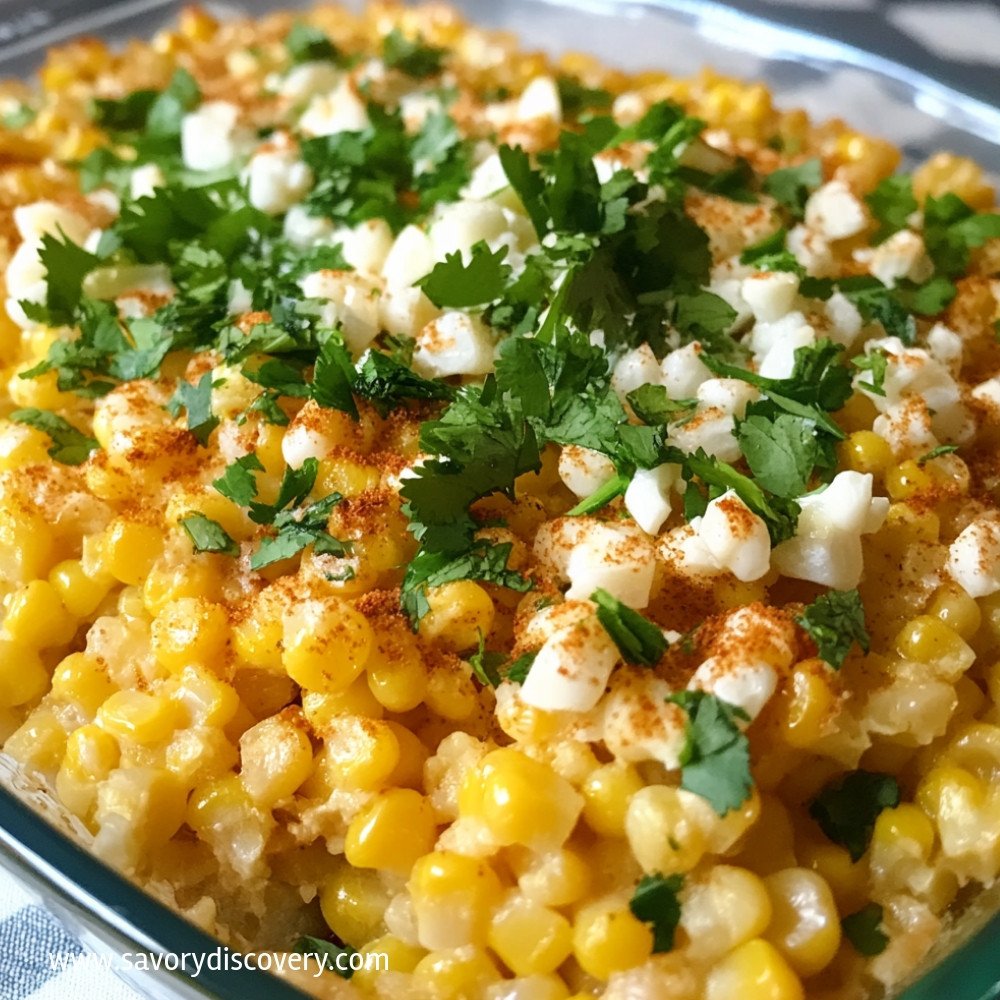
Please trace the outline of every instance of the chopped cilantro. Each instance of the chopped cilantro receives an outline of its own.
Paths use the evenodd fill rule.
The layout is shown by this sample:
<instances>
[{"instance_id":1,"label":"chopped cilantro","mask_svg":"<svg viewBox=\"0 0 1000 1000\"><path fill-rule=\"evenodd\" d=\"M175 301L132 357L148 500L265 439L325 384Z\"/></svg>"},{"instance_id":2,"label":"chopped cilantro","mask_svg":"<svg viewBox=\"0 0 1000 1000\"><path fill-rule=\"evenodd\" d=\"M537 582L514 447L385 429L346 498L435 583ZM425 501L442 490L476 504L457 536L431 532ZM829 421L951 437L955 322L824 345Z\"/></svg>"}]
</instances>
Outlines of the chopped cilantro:
<instances>
[{"instance_id":1,"label":"chopped cilantro","mask_svg":"<svg viewBox=\"0 0 1000 1000\"><path fill-rule=\"evenodd\" d=\"M26 314L33 320L56 326L73 324L76 311L81 299L83 282L86 275L98 265L98 258L73 242L60 230L60 237L47 232L42 238L39 256L46 273L46 299L43 306L25 300L20 303Z\"/></svg>"},{"instance_id":2,"label":"chopped cilantro","mask_svg":"<svg viewBox=\"0 0 1000 1000\"><path fill-rule=\"evenodd\" d=\"M651 926L654 938L653 953L669 952L674 946L676 930L680 922L681 906L679 895L684 883L684 877L680 875L664 876L658 873L644 876L637 885L629 904L630 910L635 917Z\"/></svg>"},{"instance_id":3,"label":"chopped cilantro","mask_svg":"<svg viewBox=\"0 0 1000 1000\"><path fill-rule=\"evenodd\" d=\"M92 100L89 111L91 120L99 127L112 131L130 131L144 129L151 106L160 93L151 89L143 89L132 92L121 99L106 99L96 98Z\"/></svg>"},{"instance_id":4,"label":"chopped cilantro","mask_svg":"<svg viewBox=\"0 0 1000 1000\"><path fill-rule=\"evenodd\" d=\"M814 468L820 460L820 444L817 439L813 422L804 418L786 413L779 413L772 417L759 414L749 416L736 422L736 436L741 450L758 484L764 489L778 496L792 498L805 494Z\"/></svg>"},{"instance_id":5,"label":"chopped cilantro","mask_svg":"<svg viewBox=\"0 0 1000 1000\"><path fill-rule=\"evenodd\" d=\"M804 214L805 204L810 194L823 183L822 168L819 159L809 159L798 165L776 170L766 176L763 181L763 189L788 211L794 219L801 219Z\"/></svg>"},{"instance_id":6,"label":"chopped cilantro","mask_svg":"<svg viewBox=\"0 0 1000 1000\"><path fill-rule=\"evenodd\" d=\"M330 337L324 342L316 359L312 383L310 389L312 398L322 406L343 411L357 421L359 415L353 396L353 387L355 372L345 345L336 337Z\"/></svg>"},{"instance_id":7,"label":"chopped cilantro","mask_svg":"<svg viewBox=\"0 0 1000 1000\"><path fill-rule=\"evenodd\" d=\"M207 552L220 553L234 556L239 554L239 546L218 522L200 513L192 513L181 518L179 522L189 537L196 552Z\"/></svg>"},{"instance_id":8,"label":"chopped cilantro","mask_svg":"<svg viewBox=\"0 0 1000 1000\"><path fill-rule=\"evenodd\" d=\"M514 660L506 667L505 674L505 679L511 682L522 684L524 683L537 656L537 651L532 651L523 654Z\"/></svg>"},{"instance_id":9,"label":"chopped cilantro","mask_svg":"<svg viewBox=\"0 0 1000 1000\"><path fill-rule=\"evenodd\" d=\"M187 414L187 428L202 446L206 446L212 431L220 424L219 417L214 416L211 409L212 391L214 384L211 372L205 372L194 386L182 378L179 382L175 394L168 404L171 414L176 417L183 408Z\"/></svg>"},{"instance_id":10,"label":"chopped cilantro","mask_svg":"<svg viewBox=\"0 0 1000 1000\"><path fill-rule=\"evenodd\" d=\"M505 245L493 253L484 241L479 241L471 249L468 265L464 263L460 251L445 255L444 261L437 263L430 273L417 282L429 299L440 308L456 308L465 309L484 305L501 297L512 269L503 262L509 250Z\"/></svg>"},{"instance_id":11,"label":"chopped cilantro","mask_svg":"<svg viewBox=\"0 0 1000 1000\"><path fill-rule=\"evenodd\" d=\"M937 274L952 278L958 277L966 271L969 265L971 249L979 247L989 240L1000 238L1000 214L990 213L976 213L974 209L953 193L947 193L938 198L929 195L924 204L924 241L928 253L934 263Z\"/></svg>"},{"instance_id":12,"label":"chopped cilantro","mask_svg":"<svg viewBox=\"0 0 1000 1000\"><path fill-rule=\"evenodd\" d=\"M9 130L15 130L23 128L35 120L37 116L38 112L27 104L19 103L5 112L0 117L0 125Z\"/></svg>"},{"instance_id":13,"label":"chopped cilantro","mask_svg":"<svg viewBox=\"0 0 1000 1000\"><path fill-rule=\"evenodd\" d=\"M567 516L578 516L590 514L601 509L613 500L624 493L628 486L630 481L629 477L620 473L613 476L589 495L580 500L573 508L566 512Z\"/></svg>"},{"instance_id":14,"label":"chopped cilantro","mask_svg":"<svg viewBox=\"0 0 1000 1000\"><path fill-rule=\"evenodd\" d=\"M325 967L343 979L348 980L353 976L354 972L349 963L350 956L356 954L356 950L347 944L338 944L331 941L310 936L300 936L294 946L293 951L302 954L323 956L326 960Z\"/></svg>"},{"instance_id":15,"label":"chopped cilantro","mask_svg":"<svg viewBox=\"0 0 1000 1000\"><path fill-rule=\"evenodd\" d=\"M690 417L698 405L697 399L689 399L671 400L665 386L651 384L645 384L627 394L627 400L638 418L648 425L663 425Z\"/></svg>"},{"instance_id":16,"label":"chopped cilantro","mask_svg":"<svg viewBox=\"0 0 1000 1000\"><path fill-rule=\"evenodd\" d=\"M908 227L910 216L919 209L918 203L913 193L912 180L909 175L892 175L881 180L874 190L866 196L865 200L875 219L880 223L872 238L873 245L878 245L895 233Z\"/></svg>"},{"instance_id":17,"label":"chopped cilantro","mask_svg":"<svg viewBox=\"0 0 1000 1000\"><path fill-rule=\"evenodd\" d=\"M435 75L441 70L445 50L425 44L420 38L408 39L397 27L383 38L383 59L387 67L398 70L411 77L419 79Z\"/></svg>"},{"instance_id":18,"label":"chopped cilantro","mask_svg":"<svg viewBox=\"0 0 1000 1000\"><path fill-rule=\"evenodd\" d=\"M530 581L507 565L512 543L493 545L477 539L455 555L445 552L423 549L416 555L407 568L402 585L401 605L415 625L430 610L426 594L428 588L457 580L479 580L522 592L531 588Z\"/></svg>"},{"instance_id":19,"label":"chopped cilantro","mask_svg":"<svg viewBox=\"0 0 1000 1000\"><path fill-rule=\"evenodd\" d=\"M934 459L958 451L958 445L952 444L943 444L937 446L918 458L917 463L921 466Z\"/></svg>"},{"instance_id":20,"label":"chopped cilantro","mask_svg":"<svg viewBox=\"0 0 1000 1000\"><path fill-rule=\"evenodd\" d=\"M599 88L591 88L584 85L576 76L560 75L556 80L563 117L570 120L578 118L582 112L596 110L604 110L610 108L612 101L612 95L609 91Z\"/></svg>"},{"instance_id":21,"label":"chopped cilantro","mask_svg":"<svg viewBox=\"0 0 1000 1000\"><path fill-rule=\"evenodd\" d=\"M236 460L228 466L222 476L213 482L213 486L218 492L238 505L247 508L257 495L256 482L253 471L263 471L264 467L257 455L252 452Z\"/></svg>"},{"instance_id":22,"label":"chopped cilantro","mask_svg":"<svg viewBox=\"0 0 1000 1000\"><path fill-rule=\"evenodd\" d=\"M900 801L900 791L896 779L890 775L862 770L849 773L827 785L809 806L809 814L819 825L825 835L833 842L846 848L852 860L856 862L862 857L869 846L877 817L884 809L896 807Z\"/></svg>"},{"instance_id":23,"label":"chopped cilantro","mask_svg":"<svg viewBox=\"0 0 1000 1000\"><path fill-rule=\"evenodd\" d=\"M325 33L317 27L298 20L292 27L285 39L285 46L293 64L321 61L339 62L341 57L336 47Z\"/></svg>"},{"instance_id":24,"label":"chopped cilantro","mask_svg":"<svg viewBox=\"0 0 1000 1000\"><path fill-rule=\"evenodd\" d=\"M870 648L870 637L866 626L864 609L858 589L844 591L831 591L819 597L803 611L796 621L809 635L816 644L820 657L836 671L841 668L852 646L856 643L866 654Z\"/></svg>"},{"instance_id":25,"label":"chopped cilantro","mask_svg":"<svg viewBox=\"0 0 1000 1000\"><path fill-rule=\"evenodd\" d=\"M378 351L372 350L366 353L358 367L353 389L357 395L369 400L383 417L405 400L452 400L455 392L453 387L442 381L425 379L414 372L409 367Z\"/></svg>"},{"instance_id":26,"label":"chopped cilantro","mask_svg":"<svg viewBox=\"0 0 1000 1000\"><path fill-rule=\"evenodd\" d=\"M873 957L882 953L889 943L889 938L883 928L883 907L873 901L861 909L844 917L840 922L844 935L858 953L865 957Z\"/></svg>"},{"instance_id":27,"label":"chopped cilantro","mask_svg":"<svg viewBox=\"0 0 1000 1000\"><path fill-rule=\"evenodd\" d=\"M852 359L852 363L858 370L871 372L871 382L858 382L858 387L880 396L885 396L884 384L889 359L883 349L875 349L863 355L858 356Z\"/></svg>"},{"instance_id":28,"label":"chopped cilantro","mask_svg":"<svg viewBox=\"0 0 1000 1000\"><path fill-rule=\"evenodd\" d=\"M749 721L743 710L705 692L689 690L674 694L667 699L688 713L686 744L681 754L682 787L706 799L719 815L723 816L742 805L750 795L753 784L750 768L749 742L739 726L738 721Z\"/></svg>"},{"instance_id":29,"label":"chopped cilantro","mask_svg":"<svg viewBox=\"0 0 1000 1000\"><path fill-rule=\"evenodd\" d=\"M261 540L250 561L250 569L257 570L278 561L290 558L311 545L315 554L327 554L340 557L348 554L351 548L350 543L338 540L328 533L327 526L332 508L343 498L340 493L333 493L306 506L276 512L270 522L277 534ZM292 502L300 505L303 498L297 495Z\"/></svg>"},{"instance_id":30,"label":"chopped cilantro","mask_svg":"<svg viewBox=\"0 0 1000 1000\"><path fill-rule=\"evenodd\" d=\"M606 590L600 588L591 595L590 600L596 604L598 620L616 644L624 660L628 663L650 667L655 666L667 651L668 643L659 627L617 599Z\"/></svg>"},{"instance_id":31,"label":"chopped cilantro","mask_svg":"<svg viewBox=\"0 0 1000 1000\"><path fill-rule=\"evenodd\" d=\"M486 650L484 636L480 633L478 650L467 658L473 674L484 686L496 687L504 680L519 683L523 683L538 652L533 650L510 661L503 652Z\"/></svg>"},{"instance_id":32,"label":"chopped cilantro","mask_svg":"<svg viewBox=\"0 0 1000 1000\"><path fill-rule=\"evenodd\" d=\"M55 460L65 465L78 465L86 461L92 451L96 450L99 446L97 441L79 431L63 418L50 411L34 408L22 408L14 411L8 416L11 421L28 425L46 434L52 441L47 453Z\"/></svg>"},{"instance_id":33,"label":"chopped cilantro","mask_svg":"<svg viewBox=\"0 0 1000 1000\"><path fill-rule=\"evenodd\" d=\"M746 248L740 255L740 263L752 265L759 271L783 271L792 272L804 276L805 270L792 253L786 248L787 232L785 228L780 228L764 239Z\"/></svg>"}]
</instances>

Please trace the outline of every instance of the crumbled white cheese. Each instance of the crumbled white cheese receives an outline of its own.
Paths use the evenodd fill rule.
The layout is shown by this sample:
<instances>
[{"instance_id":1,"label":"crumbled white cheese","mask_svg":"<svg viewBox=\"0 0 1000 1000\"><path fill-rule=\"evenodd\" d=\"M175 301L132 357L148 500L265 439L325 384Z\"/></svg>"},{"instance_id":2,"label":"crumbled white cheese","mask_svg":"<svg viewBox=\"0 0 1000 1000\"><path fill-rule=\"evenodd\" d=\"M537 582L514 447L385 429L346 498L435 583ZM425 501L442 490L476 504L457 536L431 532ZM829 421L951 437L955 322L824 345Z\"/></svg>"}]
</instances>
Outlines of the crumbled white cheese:
<instances>
[{"instance_id":1,"label":"crumbled white cheese","mask_svg":"<svg viewBox=\"0 0 1000 1000\"><path fill-rule=\"evenodd\" d=\"M969 596L977 599L1000 591L1000 521L987 518L979 518L967 526L949 547L947 569L950 575Z\"/></svg>"},{"instance_id":2,"label":"crumbled white cheese","mask_svg":"<svg viewBox=\"0 0 1000 1000\"><path fill-rule=\"evenodd\" d=\"M834 241L851 237L860 233L868 226L869 218L866 207L843 180L833 180L819 187L808 199L805 209L805 224L811 229L819 233L826 239Z\"/></svg>"},{"instance_id":3,"label":"crumbled white cheese","mask_svg":"<svg viewBox=\"0 0 1000 1000\"><path fill-rule=\"evenodd\" d=\"M641 609L648 605L655 567L655 555L652 544L645 532L636 525L625 522L603 522L593 518L578 518L581 523L577 537L565 556L565 576L571 583L566 595L568 599L588 599L598 587L605 589L616 598L631 607Z\"/></svg>"},{"instance_id":4,"label":"crumbled white cheese","mask_svg":"<svg viewBox=\"0 0 1000 1000\"><path fill-rule=\"evenodd\" d=\"M520 96L516 104L515 119L521 122L527 122L544 119L560 123L562 119L562 108L558 88L554 79L548 76L537 76L529 83Z\"/></svg>"},{"instance_id":5,"label":"crumbled white cheese","mask_svg":"<svg viewBox=\"0 0 1000 1000\"><path fill-rule=\"evenodd\" d=\"M337 134L343 132L355 132L365 130L370 124L365 102L349 77L344 77L332 91L315 95L299 120L299 128L305 135L316 137Z\"/></svg>"},{"instance_id":6,"label":"crumbled white cheese","mask_svg":"<svg viewBox=\"0 0 1000 1000\"><path fill-rule=\"evenodd\" d=\"M783 271L775 271L756 274L742 280L741 291L742 297L749 306L756 321L766 323L773 323L791 311L798 294L799 279L794 273Z\"/></svg>"},{"instance_id":7,"label":"crumbled white cheese","mask_svg":"<svg viewBox=\"0 0 1000 1000\"><path fill-rule=\"evenodd\" d=\"M648 344L643 344L623 355L614 366L612 374L612 386L619 397L624 400L627 394L645 384L661 384L660 366Z\"/></svg>"},{"instance_id":8,"label":"crumbled white cheese","mask_svg":"<svg viewBox=\"0 0 1000 1000\"><path fill-rule=\"evenodd\" d=\"M436 213L437 217L430 226L429 233L435 260L443 260L447 254L460 252L464 259L468 259L472 246L480 241L490 242L506 235L508 230L507 220L501 207L492 201L478 200L474 201L461 201L442 206Z\"/></svg>"},{"instance_id":9,"label":"crumbled white cheese","mask_svg":"<svg viewBox=\"0 0 1000 1000\"><path fill-rule=\"evenodd\" d=\"M636 471L624 495L624 504L626 509L639 526L650 535L656 535L672 511L670 495L671 490L680 478L680 465L667 463L651 469L640 469Z\"/></svg>"},{"instance_id":10,"label":"crumbled white cheese","mask_svg":"<svg viewBox=\"0 0 1000 1000\"><path fill-rule=\"evenodd\" d=\"M152 197L158 187L162 187L166 182L165 176L159 165L155 163L147 163L133 169L129 177L129 191L131 198L135 200L145 197Z\"/></svg>"},{"instance_id":11,"label":"crumbled white cheese","mask_svg":"<svg viewBox=\"0 0 1000 1000\"><path fill-rule=\"evenodd\" d=\"M312 171L299 157L297 151L292 148L268 148L255 154L251 159L247 169L247 180L249 200L254 207L270 215L282 214L302 199L313 183Z\"/></svg>"},{"instance_id":12,"label":"crumbled white cheese","mask_svg":"<svg viewBox=\"0 0 1000 1000\"><path fill-rule=\"evenodd\" d=\"M745 711L751 720L756 718L776 690L778 678L774 667L767 663L751 661L724 667L715 657L709 657L697 668L691 679L689 688L703 690Z\"/></svg>"},{"instance_id":13,"label":"crumbled white cheese","mask_svg":"<svg viewBox=\"0 0 1000 1000\"><path fill-rule=\"evenodd\" d=\"M734 491L730 490L708 503L704 516L692 522L700 539L719 568L729 572L742 581L753 581L765 576L770 568L771 540L766 524L758 515L754 514Z\"/></svg>"},{"instance_id":14,"label":"crumbled white cheese","mask_svg":"<svg viewBox=\"0 0 1000 1000\"><path fill-rule=\"evenodd\" d=\"M692 398L702 382L712 377L712 373L700 359L701 349L699 345L692 343L668 353L661 362L662 380L671 399Z\"/></svg>"},{"instance_id":15,"label":"crumbled white cheese","mask_svg":"<svg viewBox=\"0 0 1000 1000\"><path fill-rule=\"evenodd\" d=\"M618 759L632 762L657 761L670 771L679 768L687 737L687 718L683 708L667 700L672 692L667 682L648 671L618 670L612 678L610 690L603 705L604 715L603 739L608 751Z\"/></svg>"},{"instance_id":16,"label":"crumbled white cheese","mask_svg":"<svg viewBox=\"0 0 1000 1000\"><path fill-rule=\"evenodd\" d=\"M925 250L923 241L919 235L909 230L901 230L891 236L877 247L856 251L854 257L866 265L870 273L889 287L893 287L901 278L919 283L927 280L933 273L934 267Z\"/></svg>"},{"instance_id":17,"label":"crumbled white cheese","mask_svg":"<svg viewBox=\"0 0 1000 1000\"><path fill-rule=\"evenodd\" d=\"M340 77L340 72L335 65L328 61L310 61L294 66L280 82L278 86L278 94L296 104L300 104L319 94L328 93L335 88Z\"/></svg>"},{"instance_id":18,"label":"crumbled white cheese","mask_svg":"<svg viewBox=\"0 0 1000 1000\"><path fill-rule=\"evenodd\" d=\"M615 464L605 455L594 450L574 445L562 446L558 462L558 473L565 486L580 499L589 496L616 475Z\"/></svg>"},{"instance_id":19,"label":"crumbled white cheese","mask_svg":"<svg viewBox=\"0 0 1000 1000\"><path fill-rule=\"evenodd\" d=\"M248 152L253 141L252 131L239 123L239 108L234 104L224 101L210 101L203 104L195 110L184 115L181 124L181 142L183 163L189 170L208 171L224 169Z\"/></svg>"},{"instance_id":20,"label":"crumbled white cheese","mask_svg":"<svg viewBox=\"0 0 1000 1000\"><path fill-rule=\"evenodd\" d=\"M432 270L435 262L434 248L427 234L416 225L408 225L399 232L383 264L382 276L389 288L408 288Z\"/></svg>"},{"instance_id":21,"label":"crumbled white cheese","mask_svg":"<svg viewBox=\"0 0 1000 1000\"><path fill-rule=\"evenodd\" d=\"M456 311L445 311L421 330L418 336L413 357L413 370L426 377L437 378L455 375L484 375L492 370L495 356L495 340L492 330L476 316Z\"/></svg>"},{"instance_id":22,"label":"crumbled white cheese","mask_svg":"<svg viewBox=\"0 0 1000 1000\"><path fill-rule=\"evenodd\" d=\"M332 241L340 246L345 260L356 270L370 277L376 277L382 274L386 260L394 243L392 231L385 219L375 218L363 221L352 227L340 227L334 231Z\"/></svg>"},{"instance_id":23,"label":"crumbled white cheese","mask_svg":"<svg viewBox=\"0 0 1000 1000\"><path fill-rule=\"evenodd\" d=\"M379 333L378 312L379 287L368 279L354 272L327 270L322 270L306 276L299 283L304 297L325 300L320 315L322 326L334 327L339 324L346 344L353 354L360 354Z\"/></svg>"}]
</instances>

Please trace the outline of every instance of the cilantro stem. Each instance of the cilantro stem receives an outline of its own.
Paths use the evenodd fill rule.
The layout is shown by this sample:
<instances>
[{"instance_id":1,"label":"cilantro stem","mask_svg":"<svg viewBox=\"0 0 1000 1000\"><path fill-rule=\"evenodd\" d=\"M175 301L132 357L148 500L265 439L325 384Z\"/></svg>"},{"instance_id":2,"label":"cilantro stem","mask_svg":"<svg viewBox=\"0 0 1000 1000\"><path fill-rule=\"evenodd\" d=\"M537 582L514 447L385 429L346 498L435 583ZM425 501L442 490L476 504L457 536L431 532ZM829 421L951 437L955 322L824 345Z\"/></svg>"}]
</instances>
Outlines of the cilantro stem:
<instances>
[{"instance_id":1,"label":"cilantro stem","mask_svg":"<svg viewBox=\"0 0 1000 1000\"><path fill-rule=\"evenodd\" d=\"M567 512L567 516L578 516L588 514L601 509L614 499L624 493L630 482L630 478L620 473L613 477L591 494L583 499L575 506Z\"/></svg>"}]
</instances>

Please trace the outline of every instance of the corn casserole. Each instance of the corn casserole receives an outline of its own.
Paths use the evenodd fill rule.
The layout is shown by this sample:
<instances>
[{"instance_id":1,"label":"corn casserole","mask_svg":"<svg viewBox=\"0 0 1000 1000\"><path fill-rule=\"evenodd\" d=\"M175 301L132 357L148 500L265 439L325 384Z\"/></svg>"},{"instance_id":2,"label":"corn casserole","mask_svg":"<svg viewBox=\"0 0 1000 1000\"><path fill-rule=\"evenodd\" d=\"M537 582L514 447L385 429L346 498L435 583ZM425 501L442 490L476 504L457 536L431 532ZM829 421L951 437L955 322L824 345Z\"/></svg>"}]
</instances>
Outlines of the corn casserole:
<instances>
[{"instance_id":1,"label":"corn casserole","mask_svg":"<svg viewBox=\"0 0 1000 1000\"><path fill-rule=\"evenodd\" d=\"M420 1000L853 1000L893 993L1000 864L1000 223L989 181L974 162L943 152L905 174L890 143L774 105L766 88L715 75L623 74L577 52L554 59L464 23L449 7L373 3L358 15L333 7L226 22L190 7L174 29L116 51L87 38L51 51L36 86L11 81L0 87L3 417L0 421L0 740L5 754L48 785L97 855L233 948L387 954L389 970L299 983L328 996Z\"/></svg>"}]
</instances>

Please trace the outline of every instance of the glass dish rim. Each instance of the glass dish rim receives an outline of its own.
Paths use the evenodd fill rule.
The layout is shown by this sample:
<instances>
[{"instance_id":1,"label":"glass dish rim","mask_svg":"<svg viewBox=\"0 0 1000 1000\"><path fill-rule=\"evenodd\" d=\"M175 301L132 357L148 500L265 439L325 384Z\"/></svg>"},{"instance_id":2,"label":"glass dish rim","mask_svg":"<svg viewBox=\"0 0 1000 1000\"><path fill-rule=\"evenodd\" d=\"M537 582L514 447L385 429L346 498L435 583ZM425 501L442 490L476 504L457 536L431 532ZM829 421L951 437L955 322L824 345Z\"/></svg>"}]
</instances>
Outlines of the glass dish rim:
<instances>
[{"instance_id":1,"label":"glass dish rim","mask_svg":"<svg viewBox=\"0 0 1000 1000\"><path fill-rule=\"evenodd\" d=\"M117 941L150 951L212 951L220 943L90 853L0 784L0 863L28 882L40 883L66 907L87 919L97 918ZM914 107L937 119L958 111L960 129L982 128L981 137L998 146L998 163L983 166L1000 169L1000 107L870 49L714 0L531 0L541 5L569 12L580 8L605 15L616 10L637 20L656 11L682 19L704 35L703 25L717 25L733 38L732 28L751 26L757 35L755 44L717 43L754 56L766 37L792 47L770 52L769 58L788 56L851 67L906 88ZM945 954L895 997L899 1000L937 1000L948 991L954 1000L991 1000L1000 994L1000 958L992 941L1000 936L1000 911L996 912L956 948ZM55 26L0 46L0 75L6 63L82 35L100 32L142 14L181 9L180 0L121 0L79 16L61 14ZM293 1000L304 995L292 986L260 972L245 970L214 973L206 968L198 980L167 970L190 995L235 1000L255 997ZM295 0L277 0L269 9L303 6ZM237 14L248 5L236 0L222 4ZM462 12L467 0L447 0Z\"/></svg>"}]
</instances>

